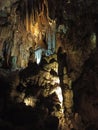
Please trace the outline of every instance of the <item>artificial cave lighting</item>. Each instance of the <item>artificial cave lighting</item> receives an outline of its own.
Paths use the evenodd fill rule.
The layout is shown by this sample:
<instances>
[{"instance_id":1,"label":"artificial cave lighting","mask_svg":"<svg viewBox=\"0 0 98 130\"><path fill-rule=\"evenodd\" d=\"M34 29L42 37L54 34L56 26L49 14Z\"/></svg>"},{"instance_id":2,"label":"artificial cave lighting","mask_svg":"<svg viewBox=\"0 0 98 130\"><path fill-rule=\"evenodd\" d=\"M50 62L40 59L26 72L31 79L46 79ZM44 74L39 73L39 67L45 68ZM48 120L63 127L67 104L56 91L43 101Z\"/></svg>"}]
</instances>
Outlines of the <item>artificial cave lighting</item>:
<instances>
[{"instance_id":1,"label":"artificial cave lighting","mask_svg":"<svg viewBox=\"0 0 98 130\"><path fill-rule=\"evenodd\" d=\"M40 32L38 25L38 23L36 23L35 26L32 26L32 32L34 36L38 37L38 36Z\"/></svg>"},{"instance_id":2,"label":"artificial cave lighting","mask_svg":"<svg viewBox=\"0 0 98 130\"><path fill-rule=\"evenodd\" d=\"M45 56L49 56L55 52L56 44L56 20L52 20L49 16L48 7L48 1L46 0L44 0L42 4L39 3L39 6L37 10L37 8L33 9L32 7L30 15L29 13L28 2L27 0L25 1L26 7L26 17L25 22L26 26L26 30L30 32L33 37L34 43L36 44L34 48L35 52L35 59L38 65L40 63L42 55L42 51L45 55ZM44 46L48 46L46 48L42 47ZM39 9L40 7L40 11L38 11ZM40 48L39 50L36 48ZM45 45L42 45L43 44Z\"/></svg>"},{"instance_id":3,"label":"artificial cave lighting","mask_svg":"<svg viewBox=\"0 0 98 130\"><path fill-rule=\"evenodd\" d=\"M60 102L60 105L63 113L63 101L62 90L60 86L59 87L60 83L60 82L59 78L55 77L56 78L53 78L54 85L56 85L56 87L49 93L51 94L55 92L57 95Z\"/></svg>"},{"instance_id":4,"label":"artificial cave lighting","mask_svg":"<svg viewBox=\"0 0 98 130\"><path fill-rule=\"evenodd\" d=\"M26 106L29 106L34 107L36 102L36 101L37 100L32 97L28 97L24 99L24 102Z\"/></svg>"},{"instance_id":5,"label":"artificial cave lighting","mask_svg":"<svg viewBox=\"0 0 98 130\"><path fill-rule=\"evenodd\" d=\"M58 86L55 90L55 91L58 96L60 103L61 101L61 107L63 102L62 90L60 86Z\"/></svg>"},{"instance_id":6,"label":"artificial cave lighting","mask_svg":"<svg viewBox=\"0 0 98 130\"><path fill-rule=\"evenodd\" d=\"M53 89L53 90L50 94L54 93L54 91L57 95L60 102L61 110L63 113L63 101L62 90L60 86L57 86L57 87Z\"/></svg>"},{"instance_id":7,"label":"artificial cave lighting","mask_svg":"<svg viewBox=\"0 0 98 130\"><path fill-rule=\"evenodd\" d=\"M39 64L41 60L42 54L42 50L43 49L39 48L35 50L35 55L36 63Z\"/></svg>"},{"instance_id":8,"label":"artificial cave lighting","mask_svg":"<svg viewBox=\"0 0 98 130\"><path fill-rule=\"evenodd\" d=\"M51 19L51 25L49 22L48 25L44 25L47 27L45 27L46 29L41 30L41 28L39 24L41 23L36 23L34 27L33 25L32 32L30 33L32 33L35 43L36 43L35 48L35 57L37 64L39 64L41 60L42 55L42 51L45 55L45 56L49 56L53 54L55 52L56 44L56 21L52 21ZM43 46L47 46L47 48L43 48ZM44 40L43 37L43 32L45 36L44 35ZM46 43L48 45L45 45ZM42 45L43 43L44 45Z\"/></svg>"},{"instance_id":9,"label":"artificial cave lighting","mask_svg":"<svg viewBox=\"0 0 98 130\"><path fill-rule=\"evenodd\" d=\"M60 84L60 80L59 77L53 77L52 79L54 83L54 86L56 84Z\"/></svg>"},{"instance_id":10,"label":"artificial cave lighting","mask_svg":"<svg viewBox=\"0 0 98 130\"><path fill-rule=\"evenodd\" d=\"M45 55L45 56L49 56L53 54L55 52L56 44L56 31L55 30L56 26L56 22L54 20L53 23L51 21L51 25L52 26L48 25L49 26L48 28L46 24L46 26L47 30L44 30L44 32L45 34L43 35L46 35L44 39L45 41L43 43L44 45L43 46L47 46L47 48L43 48L42 45L41 46L41 41L43 41L42 37L43 33L42 34L43 30L42 29L42 33L39 28L35 26L34 28L34 32L33 36L34 34L36 44L35 48L35 58L37 62L37 64L39 64L41 60L42 55L42 51ZM39 48L41 49L37 49L37 48ZM36 48L36 46L38 47ZM47 43L44 43L45 42ZM46 44L48 45L45 45Z\"/></svg>"}]
</instances>

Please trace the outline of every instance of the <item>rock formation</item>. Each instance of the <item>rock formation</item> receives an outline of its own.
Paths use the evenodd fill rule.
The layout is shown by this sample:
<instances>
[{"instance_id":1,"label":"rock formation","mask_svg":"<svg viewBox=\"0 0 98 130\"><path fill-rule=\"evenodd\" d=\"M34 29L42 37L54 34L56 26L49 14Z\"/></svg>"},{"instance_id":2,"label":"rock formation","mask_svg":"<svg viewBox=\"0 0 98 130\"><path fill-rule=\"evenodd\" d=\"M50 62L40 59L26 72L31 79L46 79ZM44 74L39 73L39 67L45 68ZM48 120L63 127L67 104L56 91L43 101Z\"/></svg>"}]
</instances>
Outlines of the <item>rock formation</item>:
<instances>
[{"instance_id":1,"label":"rock formation","mask_svg":"<svg viewBox=\"0 0 98 130\"><path fill-rule=\"evenodd\" d=\"M97 1L87 0L86 1L82 0L58 0L9 0L5 1L0 0L0 107L0 129L13 129L17 130L21 129L26 130L32 129L39 130L39 129L46 130L51 130L49 129L58 130L97 130L98 126L97 105L98 90L97 83L97 61L98 39L98 30L97 32L98 21L97 14L98 10L97 5Z\"/></svg>"}]
</instances>

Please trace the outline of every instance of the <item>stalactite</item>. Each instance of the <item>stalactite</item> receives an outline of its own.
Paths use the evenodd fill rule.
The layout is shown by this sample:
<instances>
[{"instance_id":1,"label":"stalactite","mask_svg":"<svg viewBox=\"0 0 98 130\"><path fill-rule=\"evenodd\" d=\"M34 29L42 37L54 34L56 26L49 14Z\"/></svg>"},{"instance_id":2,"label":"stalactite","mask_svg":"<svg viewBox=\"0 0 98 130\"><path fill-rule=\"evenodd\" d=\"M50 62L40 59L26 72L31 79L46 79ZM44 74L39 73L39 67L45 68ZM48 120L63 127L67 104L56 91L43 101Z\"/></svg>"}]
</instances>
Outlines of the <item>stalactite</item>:
<instances>
[{"instance_id":1,"label":"stalactite","mask_svg":"<svg viewBox=\"0 0 98 130\"><path fill-rule=\"evenodd\" d=\"M32 30L32 15L30 15L30 26L29 24L30 28L30 33Z\"/></svg>"},{"instance_id":2,"label":"stalactite","mask_svg":"<svg viewBox=\"0 0 98 130\"><path fill-rule=\"evenodd\" d=\"M26 30L29 31L29 21L28 8L28 0L25 0L26 4Z\"/></svg>"},{"instance_id":3,"label":"stalactite","mask_svg":"<svg viewBox=\"0 0 98 130\"><path fill-rule=\"evenodd\" d=\"M45 7L43 8L47 7L46 8L46 12L44 13L46 13L47 19L49 17L48 4L47 0L44 0L44 5ZM43 10L45 11L45 10L45 9Z\"/></svg>"},{"instance_id":4,"label":"stalactite","mask_svg":"<svg viewBox=\"0 0 98 130\"><path fill-rule=\"evenodd\" d=\"M35 22L34 17L34 10L32 8L32 23L33 27L35 23L34 20Z\"/></svg>"},{"instance_id":5,"label":"stalactite","mask_svg":"<svg viewBox=\"0 0 98 130\"><path fill-rule=\"evenodd\" d=\"M51 50L51 28L49 27L47 34L47 38L48 50Z\"/></svg>"},{"instance_id":6,"label":"stalactite","mask_svg":"<svg viewBox=\"0 0 98 130\"><path fill-rule=\"evenodd\" d=\"M37 48L39 49L35 50L35 57L37 64L39 64L41 60L42 54L42 49L41 48Z\"/></svg>"},{"instance_id":7,"label":"stalactite","mask_svg":"<svg viewBox=\"0 0 98 130\"><path fill-rule=\"evenodd\" d=\"M27 32L32 34L33 38L34 45L35 43L37 48L38 47L41 49L36 50L35 53L35 57L37 61L37 63L39 63L41 59L41 55L43 50L47 57L48 56L54 53L55 51L55 41L56 43L55 39L56 27L56 22L52 20L49 18L48 5L48 1L46 0L32 0L34 1L29 0L25 0L26 12L25 10L26 14L26 30ZM24 58L23 54L22 55L23 50L21 50L21 55L20 57L23 57L22 59L24 59ZM26 63L20 63L22 64L21 67L27 66L24 64ZM24 43L25 41L27 45L29 43L24 40ZM23 48L25 52L25 48L23 46ZM25 33L23 37L26 36ZM23 60L20 62L24 62ZM23 30L22 34L24 32ZM22 49L21 46L20 48ZM31 8L28 8L29 7Z\"/></svg>"},{"instance_id":8,"label":"stalactite","mask_svg":"<svg viewBox=\"0 0 98 130\"><path fill-rule=\"evenodd\" d=\"M33 17L31 13L30 16L30 32L32 32L33 20L32 22Z\"/></svg>"},{"instance_id":9,"label":"stalactite","mask_svg":"<svg viewBox=\"0 0 98 130\"><path fill-rule=\"evenodd\" d=\"M56 44L56 22L54 20L51 28L52 28L52 51L55 52Z\"/></svg>"},{"instance_id":10,"label":"stalactite","mask_svg":"<svg viewBox=\"0 0 98 130\"><path fill-rule=\"evenodd\" d=\"M35 5L36 1L34 1L33 3L34 7L33 5L34 9L33 8L34 11L34 23L36 23L36 6Z\"/></svg>"}]
</instances>

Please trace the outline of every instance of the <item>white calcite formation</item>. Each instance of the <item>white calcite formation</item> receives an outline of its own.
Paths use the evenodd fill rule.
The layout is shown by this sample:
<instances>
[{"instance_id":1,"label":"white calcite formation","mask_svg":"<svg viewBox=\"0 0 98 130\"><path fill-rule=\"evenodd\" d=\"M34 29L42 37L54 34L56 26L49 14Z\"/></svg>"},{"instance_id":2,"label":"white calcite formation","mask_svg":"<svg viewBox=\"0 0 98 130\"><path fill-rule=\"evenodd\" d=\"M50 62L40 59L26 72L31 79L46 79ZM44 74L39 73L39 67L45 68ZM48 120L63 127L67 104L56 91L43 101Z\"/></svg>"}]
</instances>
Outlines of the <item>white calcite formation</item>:
<instances>
[{"instance_id":1,"label":"white calcite formation","mask_svg":"<svg viewBox=\"0 0 98 130\"><path fill-rule=\"evenodd\" d=\"M31 14L29 11L28 4L29 4L27 0L22 3L20 2L16 4L16 2L14 5L12 1L7 2L6 8L10 8L10 10L5 10L5 8L3 8L3 6L5 6L4 2L1 2L2 6L3 10L0 12L0 16L3 20L6 16L6 21L0 24L2 24L6 22L11 23L4 26L0 27L1 32L0 33L0 56L5 63L5 67L7 67L11 69L12 70L14 70L22 68L26 68L28 65L30 54L30 48L32 48L33 52L35 55L35 61L39 64L41 60L41 58L43 54L47 56L48 56L54 53L55 52L56 44L56 21L49 18L48 5L47 0L43 0L42 4L40 1L38 8L36 5L36 2L32 1L31 6L33 6L31 10ZM17 9L20 3L24 5L25 7L25 13L24 20L22 20L20 15L21 15L22 12L18 12ZM13 4L12 7L11 8L11 4ZM7 43L4 45L2 44Z\"/></svg>"}]
</instances>

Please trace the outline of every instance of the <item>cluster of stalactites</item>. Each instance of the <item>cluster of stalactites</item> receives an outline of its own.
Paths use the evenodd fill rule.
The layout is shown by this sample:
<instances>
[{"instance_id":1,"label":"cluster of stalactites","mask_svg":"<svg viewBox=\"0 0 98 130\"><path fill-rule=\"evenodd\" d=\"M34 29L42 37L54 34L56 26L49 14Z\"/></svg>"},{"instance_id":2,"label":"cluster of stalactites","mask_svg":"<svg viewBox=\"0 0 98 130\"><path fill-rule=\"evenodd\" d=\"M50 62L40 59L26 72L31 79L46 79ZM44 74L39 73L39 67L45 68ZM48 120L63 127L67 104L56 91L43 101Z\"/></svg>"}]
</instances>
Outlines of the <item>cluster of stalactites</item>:
<instances>
[{"instance_id":1,"label":"cluster of stalactites","mask_svg":"<svg viewBox=\"0 0 98 130\"><path fill-rule=\"evenodd\" d=\"M26 20L25 18L26 30L28 31L32 31L32 26L36 24L35 23L39 20L38 19L41 13L44 13L45 17L48 17L48 4L47 0L25 0L26 12Z\"/></svg>"},{"instance_id":2,"label":"cluster of stalactites","mask_svg":"<svg viewBox=\"0 0 98 130\"><path fill-rule=\"evenodd\" d=\"M41 0L39 3L39 0L35 1L35 0L32 1L28 0L27 2L27 0L25 1L26 7L26 17L25 21L26 25L26 30L30 32L32 34L35 47L34 49L35 51L35 58L38 64L39 64L41 59L42 53L43 51L45 55L48 56L54 53L55 51L55 36L56 24L55 20L51 20L49 17L48 7L48 3L47 0ZM31 2L31 6L29 5L30 3ZM29 6L30 8L30 9L28 8Z\"/></svg>"}]
</instances>

